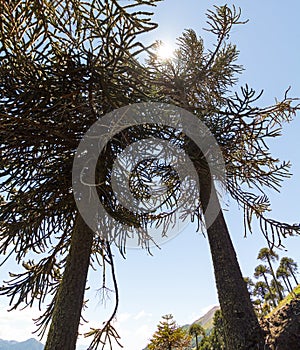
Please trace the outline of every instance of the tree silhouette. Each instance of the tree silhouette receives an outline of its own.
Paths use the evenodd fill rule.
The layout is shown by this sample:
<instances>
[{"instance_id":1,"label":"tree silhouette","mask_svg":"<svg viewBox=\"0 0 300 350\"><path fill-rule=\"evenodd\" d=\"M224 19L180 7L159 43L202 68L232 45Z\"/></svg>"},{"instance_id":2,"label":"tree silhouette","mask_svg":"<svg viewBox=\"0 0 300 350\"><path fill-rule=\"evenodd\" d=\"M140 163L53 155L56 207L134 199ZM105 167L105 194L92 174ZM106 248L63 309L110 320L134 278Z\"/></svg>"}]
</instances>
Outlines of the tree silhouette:
<instances>
[{"instance_id":1,"label":"tree silhouette","mask_svg":"<svg viewBox=\"0 0 300 350\"><path fill-rule=\"evenodd\" d=\"M298 280L296 279L296 275L298 267L296 262L291 258L285 257L283 257L280 262L280 266L286 269L293 277L295 281L296 285L298 285Z\"/></svg>"},{"instance_id":2,"label":"tree silhouette","mask_svg":"<svg viewBox=\"0 0 300 350\"><path fill-rule=\"evenodd\" d=\"M29 2L11 0L0 3L1 16L0 27L0 75L1 79L0 112L1 191L5 194L5 201L1 202L0 223L0 253L14 255L17 262L23 265L25 272L14 275L1 290L1 294L9 295L13 309L25 305L30 306L36 301L41 305L47 296L52 298L48 308L38 322L42 335L51 322L45 349L75 349L88 269L91 261L102 261L110 266L116 292L116 307L112 316L101 329L94 329L89 334L95 336L90 349L119 338L110 321L115 317L119 297L110 247L111 242L103 239L100 232L92 232L80 215L74 201L72 185L72 165L79 142L93 123L115 109L140 102L157 101L170 103L190 111L211 130L223 154L226 170L226 177L222 185L245 210L245 230L251 230L252 218L258 218L263 234L271 244L280 244L282 238L299 232L299 226L281 223L267 217L269 202L264 188L278 189L282 180L289 175L289 163L280 163L269 154L266 139L279 136L283 123L291 120L298 108L287 95L273 106L257 109L256 102L260 95L246 85L238 94L233 88L242 69L236 62L239 50L229 42L231 28L240 22L240 12L223 5L208 13L209 30L217 38L214 49L204 49L203 41L193 30L187 30L179 39L174 58L166 61L160 61L154 49L145 48L138 38L140 34L150 31L157 26L151 22L151 14L144 11L144 5L154 6L159 0L134 0L122 3L116 0L83 2L70 0ZM112 194L111 176L113 163L119 151L124 150L131 142L149 137L160 137L174 143L189 155L199 177L201 205L190 216L191 220L197 219L199 224L207 222L207 232L229 347L247 349L257 345L263 349L263 336L252 307L215 189L214 181L202 151L181 131L155 125L141 125L116 135L98 159L96 175L98 181L97 192L108 213L131 227L154 227L159 219L148 216L133 215L119 206ZM209 226L206 211L211 199L220 213L214 223ZM126 232L120 232L117 245L125 256ZM164 168L166 182L178 185L177 177ZM133 193L146 197L145 187L137 181ZM148 64L144 65L137 59L140 52L149 52ZM149 176L145 170L141 176L147 183ZM162 167L158 163L154 172L158 173ZM167 221L172 223L172 217L166 213Z\"/></svg>"},{"instance_id":3,"label":"tree silhouette","mask_svg":"<svg viewBox=\"0 0 300 350\"><path fill-rule=\"evenodd\" d=\"M261 281L257 281L254 286L253 293L255 296L259 296L261 301L263 302L265 301L265 297L267 293L268 289L268 285L265 282Z\"/></svg>"},{"instance_id":4,"label":"tree silhouette","mask_svg":"<svg viewBox=\"0 0 300 350\"><path fill-rule=\"evenodd\" d=\"M279 304L280 300L281 300L279 296L277 291L279 290L281 294L281 296L284 296L284 288L280 281L272 279L270 283L270 286L274 295L275 295L278 301L277 304Z\"/></svg>"},{"instance_id":5,"label":"tree silhouette","mask_svg":"<svg viewBox=\"0 0 300 350\"><path fill-rule=\"evenodd\" d=\"M108 112L121 106L147 99L149 90L143 67L135 58L144 48L138 39L139 35L157 27L150 19L150 13L138 9L145 5L155 5L156 0L128 1L121 6L117 0L105 1L32 1L13 1L0 2L1 19L0 24L0 73L1 81L0 114L1 191L5 194L5 201L1 202L0 222L1 254L10 253L24 268L24 272L12 275L12 280L1 289L1 293L11 297L12 309L24 304L31 307L35 300L41 305L46 297L52 299L45 313L37 322L42 336L51 322L45 349L75 349L88 269L91 256L94 261L101 261L114 269L109 243L90 230L79 214L74 200L72 188L72 166L75 152L81 138L93 123ZM103 343L101 337L118 339L118 335L108 321L101 331L90 332L95 336L91 349Z\"/></svg>"},{"instance_id":6,"label":"tree silhouette","mask_svg":"<svg viewBox=\"0 0 300 350\"><path fill-rule=\"evenodd\" d=\"M257 295L261 296L262 300L264 299L265 292L267 288L267 287L266 283L262 281L259 281L255 283L253 288L253 292L256 296Z\"/></svg>"},{"instance_id":7,"label":"tree silhouette","mask_svg":"<svg viewBox=\"0 0 300 350\"><path fill-rule=\"evenodd\" d=\"M162 92L167 96L167 101L190 110L212 130L222 151L226 165L226 180L223 184L231 195L245 210L245 230L251 229L253 216L259 219L262 232L271 244L280 244L281 237L298 232L298 226L280 223L266 217L265 214L270 205L264 186L272 188L277 187L289 166L287 162L278 167L259 138L261 134L257 128L260 121L265 120L262 111L252 107L252 103L258 97L253 90L246 86L230 101L223 94L230 84L235 84L235 78L241 67L233 63L237 56L236 47L227 42L231 28L236 24L241 23L239 11L225 7L216 7L216 11L208 13L209 30L217 36L216 50L208 59L204 52L203 41L193 30L187 30L179 40L180 45L173 58L162 62L154 55L149 61L149 69L153 71L153 80L158 82ZM250 348L257 344L260 348L264 347L262 338L245 283L241 274L232 242L221 210L220 214L211 226L207 225L207 234L211 251L220 304L226 324L226 333L229 348ZM221 209L209 170L202 153L190 141L185 147L199 175L201 205L205 220L207 219L205 214L209 201L213 198L216 208ZM228 74L225 81L219 73L204 75L207 68L215 72L222 63ZM264 134L269 136L269 126L263 123ZM264 109L267 113L275 111L274 107ZM261 194L254 193L251 189L258 187ZM276 121L275 114L269 115L270 120ZM224 56L232 60L226 64ZM218 51L223 44L224 48ZM207 93L213 90L214 94ZM271 134L276 138L276 133Z\"/></svg>"},{"instance_id":8,"label":"tree silhouette","mask_svg":"<svg viewBox=\"0 0 300 350\"><path fill-rule=\"evenodd\" d=\"M190 343L190 338L186 332L176 325L176 323L171 314L162 317L163 320L157 326L158 330L154 334L147 348L150 350L184 350Z\"/></svg>"},{"instance_id":9,"label":"tree silhouette","mask_svg":"<svg viewBox=\"0 0 300 350\"><path fill-rule=\"evenodd\" d=\"M217 310L214 315L213 322L213 328L211 333L201 341L200 348L200 350L210 350L212 349L217 350L223 350L230 349L226 343L225 329L224 320L221 310Z\"/></svg>"},{"instance_id":10,"label":"tree silhouette","mask_svg":"<svg viewBox=\"0 0 300 350\"><path fill-rule=\"evenodd\" d=\"M280 266L279 267L276 272L276 276L278 280L280 277L283 281L285 285L288 292L291 292L293 288L292 287L290 283L289 278L290 275L288 271L284 267Z\"/></svg>"},{"instance_id":11,"label":"tree silhouette","mask_svg":"<svg viewBox=\"0 0 300 350\"><path fill-rule=\"evenodd\" d=\"M196 344L196 350L199 350L199 346L198 339L199 336L205 337L206 333L205 334L205 329L198 323L194 323L190 326L189 330L189 334L195 338Z\"/></svg>"},{"instance_id":12,"label":"tree silhouette","mask_svg":"<svg viewBox=\"0 0 300 350\"><path fill-rule=\"evenodd\" d=\"M263 248L261 249L260 250L257 259L267 262L270 270L270 272L273 278L274 284L274 286L277 292L280 301L281 300L283 299L283 297L279 283L277 283L276 275L275 273L271 262L273 261L277 261L279 257L277 253L276 253L271 249L267 248Z\"/></svg>"},{"instance_id":13,"label":"tree silhouette","mask_svg":"<svg viewBox=\"0 0 300 350\"><path fill-rule=\"evenodd\" d=\"M262 276L264 279L264 280L269 292L271 300L272 300L274 308L277 304L276 303L275 297L272 291L271 287L269 283L266 275L271 272L270 271L265 265L258 265L255 269L254 275L257 279L258 278Z\"/></svg>"}]
</instances>

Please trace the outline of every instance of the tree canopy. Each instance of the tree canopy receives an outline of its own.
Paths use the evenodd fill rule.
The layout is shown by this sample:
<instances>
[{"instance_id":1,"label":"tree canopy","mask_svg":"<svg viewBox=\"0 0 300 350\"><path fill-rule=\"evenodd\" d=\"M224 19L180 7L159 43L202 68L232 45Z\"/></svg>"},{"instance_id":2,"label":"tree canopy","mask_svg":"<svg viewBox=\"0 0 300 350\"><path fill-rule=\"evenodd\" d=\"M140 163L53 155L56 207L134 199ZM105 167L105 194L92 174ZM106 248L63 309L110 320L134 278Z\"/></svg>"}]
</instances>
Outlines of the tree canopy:
<instances>
[{"instance_id":1,"label":"tree canopy","mask_svg":"<svg viewBox=\"0 0 300 350\"><path fill-rule=\"evenodd\" d=\"M177 326L171 314L162 317L163 320L158 324L157 329L150 341L149 345L146 347L150 350L184 350L190 343L190 338L186 332L181 328Z\"/></svg>"},{"instance_id":2,"label":"tree canopy","mask_svg":"<svg viewBox=\"0 0 300 350\"><path fill-rule=\"evenodd\" d=\"M140 39L140 34L148 32L156 27L146 6L155 6L159 0L139 0L122 3L116 0L106 1L45 1L11 0L0 3L1 16L0 29L0 161L1 191L5 197L1 201L0 224L0 253L13 256L24 268L24 272L11 275L11 279L1 289L1 294L10 297L11 307L32 306L35 301L41 306L47 296L53 297L49 306L38 322L42 335L53 318L53 310L59 310L64 281L69 270L76 276L76 252L86 244L85 257L86 271L82 274L81 299L76 302L80 317L88 265L93 263L108 264L114 276L113 260L110 250L111 242L106 242L98 233L91 233L81 219L73 196L72 167L75 154L80 141L91 125L113 110L136 103L154 101L168 103L188 110L208 127L216 140L225 160L226 174L222 185L244 209L245 227L251 230L252 218L256 217L259 221L262 233L270 243L280 245L282 238L300 232L299 226L276 221L267 216L270 206L266 188L278 190L283 179L289 176L290 163L273 158L268 149L267 140L279 136L283 123L291 121L298 107L286 91L282 100L273 105L261 108L256 105L261 95L246 85L238 93L235 86L242 67L237 64L238 50L229 40L232 27L242 23L240 11L234 7L218 6L208 12L208 29L216 39L215 48L205 48L203 41L192 29L186 30L178 40L178 45L173 58L160 60L155 49L158 43L146 49ZM171 142L187 152L205 179L207 169L202 153L182 132L165 126L151 124L128 128L111 140L99 160L97 190L108 211L118 219L132 226L162 225L167 222L165 229L172 223L150 215L133 215L122 209L112 194L112 163L118 153L126 148L130 142L155 135ZM178 189L178 179L168 167L154 162L154 177L159 173L172 186L170 198ZM112 317L103 329L91 331L95 338L92 349L111 337L118 339L117 333L109 325L115 314L116 308ZM143 198L148 196L146 182L150 180L145 167L140 167L140 181L134 182L134 192ZM189 217L203 223L203 202ZM148 59L145 64L138 59L140 52L147 53ZM118 247L125 256L126 240L121 241ZM86 233L87 240L76 240L80 235L79 228ZM177 200L170 200L169 205L174 208Z\"/></svg>"}]
</instances>

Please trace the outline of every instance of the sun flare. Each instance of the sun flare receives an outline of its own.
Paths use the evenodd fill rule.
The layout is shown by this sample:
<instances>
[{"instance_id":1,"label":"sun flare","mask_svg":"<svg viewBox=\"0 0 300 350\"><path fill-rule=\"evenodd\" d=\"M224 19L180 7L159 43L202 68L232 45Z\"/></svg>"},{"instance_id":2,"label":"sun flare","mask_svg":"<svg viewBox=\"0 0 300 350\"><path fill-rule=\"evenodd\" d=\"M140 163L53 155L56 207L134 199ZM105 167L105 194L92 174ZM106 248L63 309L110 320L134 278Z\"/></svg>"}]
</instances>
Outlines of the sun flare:
<instances>
[{"instance_id":1,"label":"sun flare","mask_svg":"<svg viewBox=\"0 0 300 350\"><path fill-rule=\"evenodd\" d=\"M172 46L165 43L163 43L158 47L157 51L157 55L161 60L165 60L170 59L173 57L174 53L174 48Z\"/></svg>"}]
</instances>

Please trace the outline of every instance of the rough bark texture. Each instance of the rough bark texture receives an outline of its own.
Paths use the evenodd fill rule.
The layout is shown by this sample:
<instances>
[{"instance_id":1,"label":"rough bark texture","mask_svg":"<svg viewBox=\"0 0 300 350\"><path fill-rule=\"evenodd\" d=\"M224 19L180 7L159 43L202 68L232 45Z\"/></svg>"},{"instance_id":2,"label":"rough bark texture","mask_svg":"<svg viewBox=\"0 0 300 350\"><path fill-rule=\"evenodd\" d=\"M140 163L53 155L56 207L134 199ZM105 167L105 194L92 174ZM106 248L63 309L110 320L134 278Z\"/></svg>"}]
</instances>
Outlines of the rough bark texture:
<instances>
[{"instance_id":1,"label":"rough bark texture","mask_svg":"<svg viewBox=\"0 0 300 350\"><path fill-rule=\"evenodd\" d=\"M200 177L200 196L204 211L206 210L208 203L210 199L214 201L214 205L220 210L216 219L207 230L211 253L212 257L219 300L225 322L226 338L226 350L268 349L264 347L264 334L259 324L252 305L250 299L246 284L241 273L234 248L229 234L225 220L219 204L215 189L211 188L210 173L206 176L202 173Z\"/></svg>"},{"instance_id":2,"label":"rough bark texture","mask_svg":"<svg viewBox=\"0 0 300 350\"><path fill-rule=\"evenodd\" d=\"M283 301L283 296L279 286L278 283L273 267L269 256L265 257L267 258L268 263L273 279L275 283L275 287L279 297L280 302L282 299Z\"/></svg>"},{"instance_id":3,"label":"rough bark texture","mask_svg":"<svg viewBox=\"0 0 300 350\"><path fill-rule=\"evenodd\" d=\"M300 350L300 294L298 297L293 300L288 304L283 306L268 318L263 318L261 321L262 326L265 330L267 334L267 343L271 350Z\"/></svg>"},{"instance_id":4,"label":"rough bark texture","mask_svg":"<svg viewBox=\"0 0 300 350\"><path fill-rule=\"evenodd\" d=\"M298 285L299 284L292 269L290 268L289 267L290 272L292 275L295 281L296 285Z\"/></svg>"},{"instance_id":5,"label":"rough bark texture","mask_svg":"<svg viewBox=\"0 0 300 350\"><path fill-rule=\"evenodd\" d=\"M62 281L58 291L57 298L47 339L45 350L75 350L81 313L84 297L85 288L93 239L93 233L85 223L79 214L73 232L69 254L67 258L66 266Z\"/></svg>"}]
</instances>

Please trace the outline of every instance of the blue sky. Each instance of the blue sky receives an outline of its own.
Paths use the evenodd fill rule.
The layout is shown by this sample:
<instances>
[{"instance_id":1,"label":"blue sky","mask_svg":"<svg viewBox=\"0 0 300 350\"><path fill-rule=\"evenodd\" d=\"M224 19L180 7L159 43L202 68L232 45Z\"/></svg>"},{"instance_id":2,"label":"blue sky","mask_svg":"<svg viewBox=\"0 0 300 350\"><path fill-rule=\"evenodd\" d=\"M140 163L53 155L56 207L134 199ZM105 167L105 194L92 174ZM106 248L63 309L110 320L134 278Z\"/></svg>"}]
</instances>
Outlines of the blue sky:
<instances>
[{"instance_id":1,"label":"blue sky","mask_svg":"<svg viewBox=\"0 0 300 350\"><path fill-rule=\"evenodd\" d=\"M128 250L126 261L116 251L116 268L120 292L120 304L117 325L125 350L140 350L146 345L162 315L172 313L179 324L191 322L199 317L210 307L218 303L208 243L201 233L197 233L192 225L178 236L161 247L161 250L153 250L153 257L140 250ZM274 103L276 97L281 98L287 88L291 85L291 96L300 96L300 67L299 24L300 3L296 0L276 3L270 0L256 1L228 1L228 5L233 4L242 8L243 19L250 19L246 25L234 27L230 40L237 44L240 54L239 62L244 66L245 70L239 81L239 86L247 83L258 91L265 89L260 105L269 105ZM214 37L201 29L206 26L205 11L215 5L223 5L222 1L166 0L157 5L154 18L159 24L159 28L144 39L148 41L159 39L172 45L185 28L193 28L199 35L203 36L207 47L212 47ZM285 181L280 194L269 192L273 210L270 217L293 223L299 222L300 174L299 151L300 147L299 126L299 114L292 123L284 127L283 136L271 144L271 152L280 159L291 160L293 177ZM225 193L223 199L223 206L226 210L225 215L237 253L243 274L250 277L257 263L256 258L259 249L266 245L258 229L254 229L253 235L243 238L243 213ZM21 340L33 336L29 333L34 330L32 315L36 310L19 313L5 313L7 302L3 296L0 300L1 311L0 320L0 338ZM96 291L101 285L101 271L90 273L89 278L92 287L88 294L90 301L89 307L84 314L85 318L91 320L90 326L100 326L114 305L109 300L104 308ZM294 237L283 241L288 251L278 253L289 256L300 263L300 237ZM81 344L86 342L80 339Z\"/></svg>"}]
</instances>

